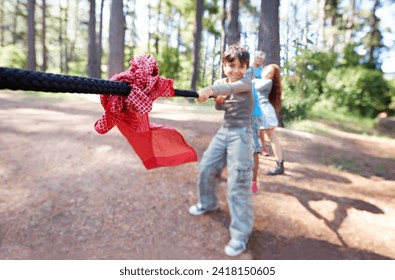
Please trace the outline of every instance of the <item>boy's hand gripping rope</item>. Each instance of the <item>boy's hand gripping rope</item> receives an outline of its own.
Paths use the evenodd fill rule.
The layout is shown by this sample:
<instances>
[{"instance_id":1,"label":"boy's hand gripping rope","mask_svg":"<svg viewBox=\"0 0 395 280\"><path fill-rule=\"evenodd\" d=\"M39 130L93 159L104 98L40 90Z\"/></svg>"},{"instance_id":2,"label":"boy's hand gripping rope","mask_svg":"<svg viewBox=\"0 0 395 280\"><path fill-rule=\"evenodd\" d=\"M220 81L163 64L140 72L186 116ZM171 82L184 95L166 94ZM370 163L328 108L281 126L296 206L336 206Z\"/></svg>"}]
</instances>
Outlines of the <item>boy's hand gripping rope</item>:
<instances>
[{"instance_id":1,"label":"boy's hand gripping rope","mask_svg":"<svg viewBox=\"0 0 395 280\"><path fill-rule=\"evenodd\" d=\"M54 92L82 93L87 94L115 95L128 96L132 90L126 82L120 82L95 78L48 73L14 68L8 68L0 67L0 89L21 90L31 91ZM188 97L196 98L200 96L195 91L174 89L175 96Z\"/></svg>"}]
</instances>

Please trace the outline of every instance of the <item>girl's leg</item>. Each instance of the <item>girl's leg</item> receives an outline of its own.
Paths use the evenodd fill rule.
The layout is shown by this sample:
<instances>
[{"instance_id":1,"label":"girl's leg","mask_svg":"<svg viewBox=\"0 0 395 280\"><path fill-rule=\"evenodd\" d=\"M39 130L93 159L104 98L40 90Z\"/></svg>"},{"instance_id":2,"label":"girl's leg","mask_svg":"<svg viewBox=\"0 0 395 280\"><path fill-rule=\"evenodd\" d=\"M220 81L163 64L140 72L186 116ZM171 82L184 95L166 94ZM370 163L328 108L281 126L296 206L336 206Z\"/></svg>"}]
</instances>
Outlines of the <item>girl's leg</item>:
<instances>
[{"instance_id":1,"label":"girl's leg","mask_svg":"<svg viewBox=\"0 0 395 280\"><path fill-rule=\"evenodd\" d=\"M276 129L273 128L265 130L270 140L270 143L276 160L278 161L283 160L282 149L278 138L275 132L275 130Z\"/></svg>"},{"instance_id":2,"label":"girl's leg","mask_svg":"<svg viewBox=\"0 0 395 280\"><path fill-rule=\"evenodd\" d=\"M262 129L260 129L259 133L259 137L261 141L263 149L265 146L265 141L264 130Z\"/></svg>"},{"instance_id":3,"label":"girl's leg","mask_svg":"<svg viewBox=\"0 0 395 280\"><path fill-rule=\"evenodd\" d=\"M253 142L253 153L254 151L253 160L253 173L251 189L254 194L258 193L258 184L257 179L258 175L259 163L259 156L262 152L262 145L259 134L260 134L261 129L260 128L262 121L261 117L254 116L253 118L252 125L251 130L252 128Z\"/></svg>"},{"instance_id":4,"label":"girl's leg","mask_svg":"<svg viewBox=\"0 0 395 280\"><path fill-rule=\"evenodd\" d=\"M269 156L270 154L266 148L265 144L265 140L264 131L266 130L260 129L259 136L260 139L262 144L262 155L265 156Z\"/></svg>"},{"instance_id":5,"label":"girl's leg","mask_svg":"<svg viewBox=\"0 0 395 280\"><path fill-rule=\"evenodd\" d=\"M259 153L254 153L254 159L253 174L252 181L255 182L257 181L258 174L259 162Z\"/></svg>"},{"instance_id":6,"label":"girl's leg","mask_svg":"<svg viewBox=\"0 0 395 280\"><path fill-rule=\"evenodd\" d=\"M266 130L266 131L269 137L274 155L276 159L276 165L274 169L269 170L268 175L275 175L284 174L285 169L284 168L284 163L281 145L277 136L274 128Z\"/></svg>"}]
</instances>

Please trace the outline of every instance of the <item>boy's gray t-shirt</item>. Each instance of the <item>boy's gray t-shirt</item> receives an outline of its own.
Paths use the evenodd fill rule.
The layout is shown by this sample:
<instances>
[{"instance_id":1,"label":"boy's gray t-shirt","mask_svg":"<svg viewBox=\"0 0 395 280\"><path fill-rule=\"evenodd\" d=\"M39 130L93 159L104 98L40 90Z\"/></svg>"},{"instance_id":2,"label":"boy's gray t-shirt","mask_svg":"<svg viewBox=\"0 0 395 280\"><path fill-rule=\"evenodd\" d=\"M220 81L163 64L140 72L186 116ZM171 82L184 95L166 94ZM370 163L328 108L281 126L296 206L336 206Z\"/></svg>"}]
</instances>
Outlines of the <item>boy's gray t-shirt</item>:
<instances>
[{"instance_id":1,"label":"boy's gray t-shirt","mask_svg":"<svg viewBox=\"0 0 395 280\"><path fill-rule=\"evenodd\" d=\"M251 123L251 118L253 107L253 98L251 78L244 77L238 81L230 83L226 83L228 78L223 78L215 81L212 87L214 97L222 95L226 95L227 97L224 104L216 104L216 110L225 110L223 127L250 127Z\"/></svg>"}]
</instances>

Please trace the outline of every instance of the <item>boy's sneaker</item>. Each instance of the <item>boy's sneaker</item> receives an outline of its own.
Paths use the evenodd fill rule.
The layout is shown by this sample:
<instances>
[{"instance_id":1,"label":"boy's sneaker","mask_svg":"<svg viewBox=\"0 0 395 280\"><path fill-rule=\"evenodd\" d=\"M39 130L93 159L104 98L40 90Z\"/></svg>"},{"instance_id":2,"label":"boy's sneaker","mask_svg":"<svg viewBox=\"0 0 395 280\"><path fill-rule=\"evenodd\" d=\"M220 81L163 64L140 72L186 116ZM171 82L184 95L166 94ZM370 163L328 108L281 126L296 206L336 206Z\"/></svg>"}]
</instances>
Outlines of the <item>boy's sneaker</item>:
<instances>
[{"instance_id":1,"label":"boy's sneaker","mask_svg":"<svg viewBox=\"0 0 395 280\"><path fill-rule=\"evenodd\" d=\"M231 239L227 245L225 246L224 250L226 254L227 255L233 257L238 255L242 253L246 250L246 246L245 242L235 239Z\"/></svg>"},{"instance_id":2,"label":"boy's sneaker","mask_svg":"<svg viewBox=\"0 0 395 280\"><path fill-rule=\"evenodd\" d=\"M194 205L189 208L189 213L192 215L196 215L194 216L205 214L203 213L214 211L218 209L218 205L216 208L212 209L207 209L203 208L201 204L199 203L195 205Z\"/></svg>"}]
</instances>

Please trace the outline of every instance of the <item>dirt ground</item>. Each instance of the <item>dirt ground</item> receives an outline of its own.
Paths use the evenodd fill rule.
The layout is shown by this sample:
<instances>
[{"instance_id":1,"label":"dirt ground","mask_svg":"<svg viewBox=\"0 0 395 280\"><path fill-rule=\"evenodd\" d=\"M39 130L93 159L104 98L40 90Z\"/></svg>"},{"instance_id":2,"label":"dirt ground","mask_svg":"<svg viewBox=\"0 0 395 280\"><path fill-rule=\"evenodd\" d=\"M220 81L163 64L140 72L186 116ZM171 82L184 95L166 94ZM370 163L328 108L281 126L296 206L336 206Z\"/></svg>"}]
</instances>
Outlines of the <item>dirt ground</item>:
<instances>
[{"instance_id":1,"label":"dirt ground","mask_svg":"<svg viewBox=\"0 0 395 280\"><path fill-rule=\"evenodd\" d=\"M103 112L97 96L64 98L39 98L16 92L2 91L0 95L0 259L187 259L229 259L222 251L229 239L229 214L226 199L226 169L219 182L220 211L196 217L190 216L187 210L196 200L197 163L190 163L175 167L146 170L130 146L117 129L100 136L92 127ZM253 197L255 216L254 230L248 245L248 251L235 259L295 260L395 259L395 139L354 134L325 123L320 123L323 133L319 135L287 129L278 129L286 161L286 175L270 177L263 174L274 165L274 157L261 157L259 183L261 192ZM170 125L178 129L196 150L200 159L212 136L221 124L222 115L211 108L187 103L173 103L157 100L150 115L152 122Z\"/></svg>"}]
</instances>

